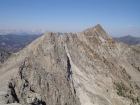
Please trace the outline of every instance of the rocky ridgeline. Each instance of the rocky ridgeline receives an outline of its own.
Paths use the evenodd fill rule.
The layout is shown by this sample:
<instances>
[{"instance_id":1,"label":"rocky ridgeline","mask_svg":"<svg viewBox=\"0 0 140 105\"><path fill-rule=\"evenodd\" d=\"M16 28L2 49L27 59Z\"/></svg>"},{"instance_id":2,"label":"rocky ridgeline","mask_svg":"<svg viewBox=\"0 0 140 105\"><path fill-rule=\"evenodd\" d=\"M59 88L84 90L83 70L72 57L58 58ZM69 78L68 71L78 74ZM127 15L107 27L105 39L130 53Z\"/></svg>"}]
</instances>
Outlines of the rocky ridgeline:
<instances>
[{"instance_id":1,"label":"rocky ridgeline","mask_svg":"<svg viewBox=\"0 0 140 105\"><path fill-rule=\"evenodd\" d=\"M95 27L91 28L79 33L74 34L70 33L66 33L61 35L54 33L48 33L42 36L36 40L24 49L11 57L8 61L3 64L4 66L0 68L1 72L0 77L2 74L7 75L11 78L8 83L8 90L5 96L6 103L17 103L29 105L95 105L136 105L140 104L140 62L140 52L138 52L123 43L119 43L114 40L107 35L100 25L96 25ZM5 81L0 87L6 85ZM0 91L5 91L4 89L0 88ZM1 77L0 80L1 80L5 77Z\"/></svg>"}]
</instances>

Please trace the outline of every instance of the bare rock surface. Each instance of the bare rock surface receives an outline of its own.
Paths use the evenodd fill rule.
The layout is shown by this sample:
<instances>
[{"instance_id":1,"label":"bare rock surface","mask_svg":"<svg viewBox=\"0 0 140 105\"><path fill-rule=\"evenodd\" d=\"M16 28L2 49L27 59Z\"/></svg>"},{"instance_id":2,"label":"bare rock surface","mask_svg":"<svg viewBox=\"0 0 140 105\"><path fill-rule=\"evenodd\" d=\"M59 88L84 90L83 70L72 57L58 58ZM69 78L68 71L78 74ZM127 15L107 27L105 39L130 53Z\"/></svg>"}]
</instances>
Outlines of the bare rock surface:
<instances>
[{"instance_id":1,"label":"bare rock surface","mask_svg":"<svg viewBox=\"0 0 140 105\"><path fill-rule=\"evenodd\" d=\"M131 47L135 49L140 51L140 44L135 44L137 45L131 45Z\"/></svg>"},{"instance_id":2,"label":"bare rock surface","mask_svg":"<svg viewBox=\"0 0 140 105\"><path fill-rule=\"evenodd\" d=\"M96 25L96 26L88 29L82 32L74 34L70 33L65 33L59 36L58 34L54 33L47 33L36 40L19 52L12 55L0 68L0 84L1 100L5 98L5 103L18 103L28 105L139 105L140 103L140 52L137 51L125 44L117 42L107 35L100 25Z\"/></svg>"},{"instance_id":3,"label":"bare rock surface","mask_svg":"<svg viewBox=\"0 0 140 105\"><path fill-rule=\"evenodd\" d=\"M0 64L4 63L10 56L11 54L5 51L0 49Z\"/></svg>"}]
</instances>

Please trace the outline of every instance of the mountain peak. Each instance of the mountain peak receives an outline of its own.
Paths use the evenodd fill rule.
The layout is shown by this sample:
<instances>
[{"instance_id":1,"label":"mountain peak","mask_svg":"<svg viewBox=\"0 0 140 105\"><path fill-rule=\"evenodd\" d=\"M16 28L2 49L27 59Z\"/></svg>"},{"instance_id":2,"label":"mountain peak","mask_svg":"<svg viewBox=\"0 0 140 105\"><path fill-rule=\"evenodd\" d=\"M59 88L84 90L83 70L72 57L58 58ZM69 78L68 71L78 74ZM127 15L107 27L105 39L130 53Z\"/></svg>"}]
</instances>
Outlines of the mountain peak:
<instances>
[{"instance_id":1,"label":"mountain peak","mask_svg":"<svg viewBox=\"0 0 140 105\"><path fill-rule=\"evenodd\" d=\"M101 28L103 27L99 24L98 23L97 25L93 27L97 28Z\"/></svg>"},{"instance_id":2,"label":"mountain peak","mask_svg":"<svg viewBox=\"0 0 140 105\"><path fill-rule=\"evenodd\" d=\"M140 66L139 61L140 63L140 54L138 51L137 53L127 46L123 44L115 43L106 33L102 27L99 24L94 27L88 29L80 33L74 34L70 33L66 33L60 36L54 33L47 33L39 38L37 39L24 49L16 54L11 56L9 60L4 63L4 66L0 67L0 76L2 76L0 79L2 82L0 85L0 92L4 90L8 84L7 94L5 96L6 103L19 102L22 104L33 104L50 105L54 104L65 105L94 105L92 104L101 105L129 105L133 102L136 102L139 98L138 92L140 92L139 88L140 76L139 70ZM6 85L7 78L11 78L9 77L13 77ZM130 89L134 92L129 92ZM135 88L137 83L137 89Z\"/></svg>"},{"instance_id":3,"label":"mountain peak","mask_svg":"<svg viewBox=\"0 0 140 105\"><path fill-rule=\"evenodd\" d=\"M92 31L90 30L94 31L96 29L97 30L101 29L99 30L103 30L102 26L99 24L96 25L96 26L89 28L84 31L88 31L88 30Z\"/></svg>"},{"instance_id":4,"label":"mountain peak","mask_svg":"<svg viewBox=\"0 0 140 105\"><path fill-rule=\"evenodd\" d=\"M94 35L92 34L102 36L104 35L107 35L105 31L100 24L97 24L96 26L89 28L84 31L83 32L88 35L91 36L91 34Z\"/></svg>"},{"instance_id":5,"label":"mountain peak","mask_svg":"<svg viewBox=\"0 0 140 105\"><path fill-rule=\"evenodd\" d=\"M140 43L140 38L138 37L134 37L130 35L126 35L128 36L124 36L119 38L114 38L115 40L119 42L123 42L129 45L133 45L138 44Z\"/></svg>"},{"instance_id":6,"label":"mountain peak","mask_svg":"<svg viewBox=\"0 0 140 105\"><path fill-rule=\"evenodd\" d=\"M102 43L109 42L110 43L114 43L115 42L114 39L111 38L105 31L100 24L97 24L96 26L89 28L83 31L82 34L83 34L88 37L94 37L94 40L97 39L96 41L101 44Z\"/></svg>"},{"instance_id":7,"label":"mountain peak","mask_svg":"<svg viewBox=\"0 0 140 105\"><path fill-rule=\"evenodd\" d=\"M130 37L130 38L134 36L128 35L124 36L126 37Z\"/></svg>"}]
</instances>

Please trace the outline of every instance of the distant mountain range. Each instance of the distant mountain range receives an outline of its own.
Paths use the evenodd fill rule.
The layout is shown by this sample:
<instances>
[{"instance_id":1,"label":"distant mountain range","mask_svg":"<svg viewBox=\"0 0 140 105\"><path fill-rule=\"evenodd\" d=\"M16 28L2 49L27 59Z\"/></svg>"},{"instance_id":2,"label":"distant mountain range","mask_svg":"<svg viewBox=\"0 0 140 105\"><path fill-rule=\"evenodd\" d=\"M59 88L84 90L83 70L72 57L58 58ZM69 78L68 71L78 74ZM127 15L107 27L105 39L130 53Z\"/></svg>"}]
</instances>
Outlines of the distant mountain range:
<instances>
[{"instance_id":1,"label":"distant mountain range","mask_svg":"<svg viewBox=\"0 0 140 105\"><path fill-rule=\"evenodd\" d=\"M5 51L12 52L16 52L22 49L33 41L40 36L42 36L40 34L36 35L16 35L11 34L7 35L0 35L0 49L7 50Z\"/></svg>"},{"instance_id":2,"label":"distant mountain range","mask_svg":"<svg viewBox=\"0 0 140 105\"><path fill-rule=\"evenodd\" d=\"M115 40L119 42L122 42L126 44L131 45L140 44L140 37L134 37L130 35L126 35L128 36L124 36L119 38L114 37Z\"/></svg>"},{"instance_id":3,"label":"distant mountain range","mask_svg":"<svg viewBox=\"0 0 140 105\"><path fill-rule=\"evenodd\" d=\"M13 30L7 29L3 29L5 30L0 30L0 35L14 34L15 35L29 35L27 34L34 35L43 34L47 32L47 30L38 30L40 29L36 30L25 30L17 29Z\"/></svg>"},{"instance_id":4,"label":"distant mountain range","mask_svg":"<svg viewBox=\"0 0 140 105\"><path fill-rule=\"evenodd\" d=\"M21 34L15 33L17 34L9 34L5 35L6 33L6 31L4 35L0 35L0 49L7 50L5 51L12 52L16 52L22 49L33 41L37 38L43 34L38 34L37 35L37 30L34 34L29 33L31 34L27 33L21 33L24 31L19 30L21 31L16 31L20 33ZM140 44L140 38L131 36L129 35L121 37L120 38L114 37L115 40L119 42L122 42L129 45L133 45ZM60 35L64 33L58 32L58 35ZM39 33L39 30L38 32Z\"/></svg>"}]
</instances>

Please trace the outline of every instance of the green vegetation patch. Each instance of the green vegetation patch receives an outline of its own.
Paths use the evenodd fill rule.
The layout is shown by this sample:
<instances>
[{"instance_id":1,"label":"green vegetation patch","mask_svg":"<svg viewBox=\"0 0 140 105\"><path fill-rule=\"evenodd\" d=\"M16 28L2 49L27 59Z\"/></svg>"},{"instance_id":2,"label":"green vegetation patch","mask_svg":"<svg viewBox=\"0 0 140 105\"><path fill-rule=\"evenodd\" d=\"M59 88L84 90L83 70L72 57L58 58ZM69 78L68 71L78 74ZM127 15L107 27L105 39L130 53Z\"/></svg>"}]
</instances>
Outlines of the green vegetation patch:
<instances>
[{"instance_id":1,"label":"green vegetation patch","mask_svg":"<svg viewBox=\"0 0 140 105\"><path fill-rule=\"evenodd\" d=\"M117 93L118 95L129 99L131 100L133 104L138 104L136 103L140 104L140 101L138 97L133 90L135 89L133 88L138 89L140 89L138 85L134 85L136 86L134 87L132 85L129 87L124 84L124 83L114 83L116 87Z\"/></svg>"}]
</instances>

